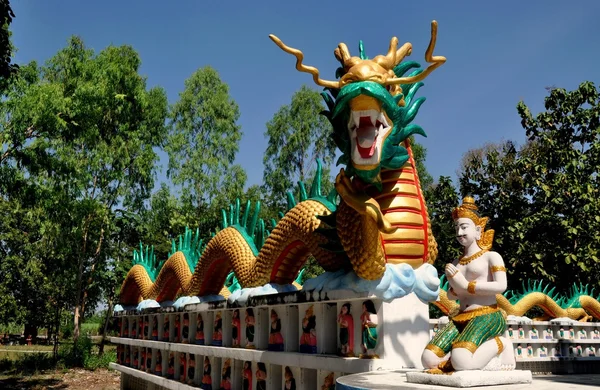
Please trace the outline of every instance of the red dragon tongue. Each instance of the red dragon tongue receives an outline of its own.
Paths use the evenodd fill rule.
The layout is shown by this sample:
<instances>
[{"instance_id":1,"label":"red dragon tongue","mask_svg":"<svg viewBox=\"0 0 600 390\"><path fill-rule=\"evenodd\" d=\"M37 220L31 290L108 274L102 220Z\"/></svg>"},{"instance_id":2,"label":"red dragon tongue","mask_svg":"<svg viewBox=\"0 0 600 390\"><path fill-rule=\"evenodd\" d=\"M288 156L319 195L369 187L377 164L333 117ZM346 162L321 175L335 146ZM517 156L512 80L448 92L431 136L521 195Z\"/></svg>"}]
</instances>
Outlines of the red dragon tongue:
<instances>
[{"instance_id":1,"label":"red dragon tongue","mask_svg":"<svg viewBox=\"0 0 600 390\"><path fill-rule=\"evenodd\" d=\"M360 125L356 131L356 146L358 151L362 158L369 158L374 155L375 150L377 133L377 129L372 123L370 117L360 117Z\"/></svg>"}]
</instances>

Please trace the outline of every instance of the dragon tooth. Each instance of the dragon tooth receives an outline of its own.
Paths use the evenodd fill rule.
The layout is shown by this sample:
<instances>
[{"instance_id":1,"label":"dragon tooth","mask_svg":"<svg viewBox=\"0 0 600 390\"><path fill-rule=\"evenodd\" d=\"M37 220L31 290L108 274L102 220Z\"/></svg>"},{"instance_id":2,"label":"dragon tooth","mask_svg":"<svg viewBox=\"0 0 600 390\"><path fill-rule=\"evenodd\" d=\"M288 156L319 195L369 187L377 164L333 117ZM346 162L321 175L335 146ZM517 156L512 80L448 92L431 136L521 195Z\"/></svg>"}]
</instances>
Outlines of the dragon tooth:
<instances>
[{"instance_id":1,"label":"dragon tooth","mask_svg":"<svg viewBox=\"0 0 600 390\"><path fill-rule=\"evenodd\" d=\"M383 123L383 127L387 127L388 126L387 121L383 112L380 112L378 117L377 119L382 125Z\"/></svg>"},{"instance_id":2,"label":"dragon tooth","mask_svg":"<svg viewBox=\"0 0 600 390\"><path fill-rule=\"evenodd\" d=\"M352 114L352 118L354 123L354 127L358 128L360 125L360 120L361 114L362 113L353 111Z\"/></svg>"},{"instance_id":3,"label":"dragon tooth","mask_svg":"<svg viewBox=\"0 0 600 390\"><path fill-rule=\"evenodd\" d=\"M377 121L379 116L380 116L380 112L379 114L376 110L370 110L369 113L370 118L372 126L376 126Z\"/></svg>"}]
</instances>

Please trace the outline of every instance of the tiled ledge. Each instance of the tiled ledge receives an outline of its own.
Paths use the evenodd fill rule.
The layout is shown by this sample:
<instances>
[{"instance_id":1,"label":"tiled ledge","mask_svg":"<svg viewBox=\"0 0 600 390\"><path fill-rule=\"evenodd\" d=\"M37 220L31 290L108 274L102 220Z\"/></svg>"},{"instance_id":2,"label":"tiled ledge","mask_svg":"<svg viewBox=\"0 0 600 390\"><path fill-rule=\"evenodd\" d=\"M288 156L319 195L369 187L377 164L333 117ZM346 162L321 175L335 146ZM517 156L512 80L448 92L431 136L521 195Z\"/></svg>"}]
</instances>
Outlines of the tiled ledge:
<instances>
[{"instance_id":1,"label":"tiled ledge","mask_svg":"<svg viewBox=\"0 0 600 390\"><path fill-rule=\"evenodd\" d=\"M325 355L307 354L296 352L278 352L239 348L207 346L191 344L163 342L125 338L111 337L111 343L156 349L164 351L180 352L222 358L230 358L238 360L260 362L278 365L296 367L307 369L321 369L325 367L330 371L353 373L382 370L383 369L397 369L392 362L381 359L344 358L333 355ZM413 371L413 369L408 369L404 371Z\"/></svg>"},{"instance_id":2,"label":"tiled ledge","mask_svg":"<svg viewBox=\"0 0 600 390\"><path fill-rule=\"evenodd\" d=\"M169 380L169 379L152 374L133 368L128 367L118 364L114 363L110 363L109 368L116 370L121 372L144 380L165 388L175 390L198 390L198 387L195 387L184 384L174 380Z\"/></svg>"}]
</instances>

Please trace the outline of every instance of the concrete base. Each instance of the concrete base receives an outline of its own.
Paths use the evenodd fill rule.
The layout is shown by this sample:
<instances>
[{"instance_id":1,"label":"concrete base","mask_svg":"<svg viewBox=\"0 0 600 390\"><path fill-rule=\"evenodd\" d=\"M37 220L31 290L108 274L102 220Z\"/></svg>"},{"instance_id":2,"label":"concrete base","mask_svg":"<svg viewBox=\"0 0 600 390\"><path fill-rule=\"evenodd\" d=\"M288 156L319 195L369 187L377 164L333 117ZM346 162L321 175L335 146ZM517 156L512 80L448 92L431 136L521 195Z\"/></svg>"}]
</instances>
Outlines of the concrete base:
<instances>
[{"instance_id":1,"label":"concrete base","mask_svg":"<svg viewBox=\"0 0 600 390\"><path fill-rule=\"evenodd\" d=\"M432 389L445 390L449 387L459 388L469 384L471 390L481 389L490 390L546 390L554 387L546 381L536 380L532 382L531 371L516 370L514 371L503 371L497 372L483 371L457 372L451 375L437 375L427 374L420 371L382 371L348 375L337 378L336 390L352 390L413 389ZM439 382L434 384L425 380L421 383L409 383L406 377L424 378ZM587 388L586 385L580 388ZM572 387L578 389L581 387Z\"/></svg>"},{"instance_id":2,"label":"concrete base","mask_svg":"<svg viewBox=\"0 0 600 390\"><path fill-rule=\"evenodd\" d=\"M407 382L411 383L426 384L441 386L460 388L483 386L490 386L507 385L528 383L532 383L532 376L531 371L518 370L504 371L492 371L474 370L472 371L461 371L455 372L450 375L435 375L422 372L411 372L406 374Z\"/></svg>"}]
</instances>

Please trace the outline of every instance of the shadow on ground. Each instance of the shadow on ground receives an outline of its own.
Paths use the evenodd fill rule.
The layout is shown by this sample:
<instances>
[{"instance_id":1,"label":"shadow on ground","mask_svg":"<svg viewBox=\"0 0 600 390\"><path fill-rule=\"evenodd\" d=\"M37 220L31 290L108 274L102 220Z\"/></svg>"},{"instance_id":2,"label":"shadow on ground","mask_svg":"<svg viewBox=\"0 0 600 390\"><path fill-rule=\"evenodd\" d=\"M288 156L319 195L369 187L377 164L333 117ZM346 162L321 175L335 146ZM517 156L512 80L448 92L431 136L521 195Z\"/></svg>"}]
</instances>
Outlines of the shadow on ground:
<instances>
[{"instance_id":1,"label":"shadow on ground","mask_svg":"<svg viewBox=\"0 0 600 390\"><path fill-rule=\"evenodd\" d=\"M51 378L16 377L6 378L0 379L0 389L7 390L56 390L68 388L68 385L64 383L61 379Z\"/></svg>"}]
</instances>

